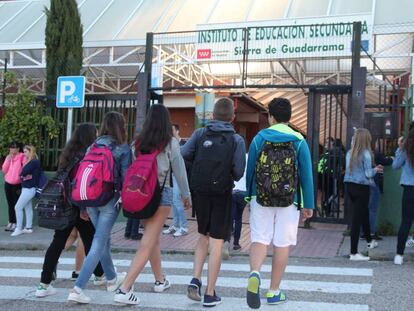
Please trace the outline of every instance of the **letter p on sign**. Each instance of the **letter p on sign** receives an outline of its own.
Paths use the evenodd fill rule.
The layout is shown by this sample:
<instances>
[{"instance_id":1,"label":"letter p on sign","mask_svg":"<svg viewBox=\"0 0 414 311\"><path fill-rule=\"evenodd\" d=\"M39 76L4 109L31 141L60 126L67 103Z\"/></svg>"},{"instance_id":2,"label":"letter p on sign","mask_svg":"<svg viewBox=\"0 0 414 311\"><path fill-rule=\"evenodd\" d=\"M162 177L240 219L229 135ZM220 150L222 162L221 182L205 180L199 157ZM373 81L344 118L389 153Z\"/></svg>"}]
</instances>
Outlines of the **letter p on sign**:
<instances>
[{"instance_id":1,"label":"letter p on sign","mask_svg":"<svg viewBox=\"0 0 414 311\"><path fill-rule=\"evenodd\" d=\"M62 81L60 85L60 90L59 95L60 93L59 99L59 103L64 103L65 101L65 97L73 95L73 94L75 91L75 84L71 81Z\"/></svg>"},{"instance_id":2,"label":"letter p on sign","mask_svg":"<svg viewBox=\"0 0 414 311\"><path fill-rule=\"evenodd\" d=\"M56 104L57 108L82 108L84 105L85 83L85 76L62 76L58 78L56 100Z\"/></svg>"}]
</instances>

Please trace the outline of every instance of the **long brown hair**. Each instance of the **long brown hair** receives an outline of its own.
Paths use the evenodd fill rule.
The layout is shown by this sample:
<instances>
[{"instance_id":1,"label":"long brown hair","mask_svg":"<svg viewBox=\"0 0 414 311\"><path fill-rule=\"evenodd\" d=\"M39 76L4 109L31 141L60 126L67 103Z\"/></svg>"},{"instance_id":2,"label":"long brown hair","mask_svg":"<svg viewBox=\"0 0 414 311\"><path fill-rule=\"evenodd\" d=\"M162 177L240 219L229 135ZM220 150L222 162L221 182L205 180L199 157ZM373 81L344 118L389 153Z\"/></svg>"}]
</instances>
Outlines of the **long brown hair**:
<instances>
[{"instance_id":1,"label":"long brown hair","mask_svg":"<svg viewBox=\"0 0 414 311\"><path fill-rule=\"evenodd\" d=\"M69 165L75 158L75 157L85 153L88 147L95 141L96 137L96 126L92 123L82 123L77 126L68 142L65 146L59 158L59 163L58 168L63 169L69 166Z\"/></svg>"},{"instance_id":2,"label":"long brown hair","mask_svg":"<svg viewBox=\"0 0 414 311\"><path fill-rule=\"evenodd\" d=\"M358 128L360 129L356 129L353 137L350 152L350 159L349 168L351 173L353 164L356 164L360 159L364 151L368 150L371 156L371 160L373 158L372 154L371 143L372 140L370 132L367 129L363 128Z\"/></svg>"},{"instance_id":3,"label":"long brown hair","mask_svg":"<svg viewBox=\"0 0 414 311\"><path fill-rule=\"evenodd\" d=\"M160 104L155 104L150 107L147 115L141 132L136 138L135 151L135 156L139 153L149 153L157 149L157 150L161 151L167 146L170 141L172 137L172 126L168 109L164 105Z\"/></svg>"},{"instance_id":4,"label":"long brown hair","mask_svg":"<svg viewBox=\"0 0 414 311\"><path fill-rule=\"evenodd\" d=\"M124 116L120 113L115 111L111 111L105 114L104 119L100 127L99 136L106 135L111 136L119 144L126 143L127 135L125 127L126 123Z\"/></svg>"},{"instance_id":5,"label":"long brown hair","mask_svg":"<svg viewBox=\"0 0 414 311\"><path fill-rule=\"evenodd\" d=\"M406 154L408 162L411 166L412 167L414 167L414 123L413 121L410 125L408 135L404 143L404 150Z\"/></svg>"}]
</instances>

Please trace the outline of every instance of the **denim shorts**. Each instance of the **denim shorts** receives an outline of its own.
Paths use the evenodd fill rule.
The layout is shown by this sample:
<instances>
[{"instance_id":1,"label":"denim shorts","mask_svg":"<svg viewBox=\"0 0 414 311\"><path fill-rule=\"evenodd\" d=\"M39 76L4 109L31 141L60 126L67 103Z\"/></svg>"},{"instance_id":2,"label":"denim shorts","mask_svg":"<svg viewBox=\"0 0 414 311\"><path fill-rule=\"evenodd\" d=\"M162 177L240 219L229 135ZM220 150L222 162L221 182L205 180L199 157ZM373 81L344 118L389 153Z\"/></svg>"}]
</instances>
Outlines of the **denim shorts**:
<instances>
[{"instance_id":1,"label":"denim shorts","mask_svg":"<svg viewBox=\"0 0 414 311\"><path fill-rule=\"evenodd\" d=\"M171 207L173 204L173 188L171 187L164 187L161 198L160 206L164 206Z\"/></svg>"}]
</instances>

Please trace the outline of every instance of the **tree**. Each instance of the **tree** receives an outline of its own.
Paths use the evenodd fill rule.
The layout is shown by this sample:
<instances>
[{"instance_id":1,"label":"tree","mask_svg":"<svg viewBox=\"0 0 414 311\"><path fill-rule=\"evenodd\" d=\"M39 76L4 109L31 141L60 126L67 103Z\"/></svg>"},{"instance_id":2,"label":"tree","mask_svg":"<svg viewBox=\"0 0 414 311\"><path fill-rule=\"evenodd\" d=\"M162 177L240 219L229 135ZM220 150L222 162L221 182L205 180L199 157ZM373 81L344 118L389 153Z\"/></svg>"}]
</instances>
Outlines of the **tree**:
<instances>
[{"instance_id":1,"label":"tree","mask_svg":"<svg viewBox=\"0 0 414 311\"><path fill-rule=\"evenodd\" d=\"M56 95L57 76L75 75L79 75L82 67L83 47L82 49L83 39L83 28L81 22L76 0L50 0L50 9L44 8L47 18L45 34L46 54L46 58L47 64L46 68L47 74L46 95Z\"/></svg>"},{"instance_id":2,"label":"tree","mask_svg":"<svg viewBox=\"0 0 414 311\"><path fill-rule=\"evenodd\" d=\"M8 147L11 142L16 141L27 144L31 144L40 150L43 146L44 139L47 135L51 139L56 138L59 133L59 129L55 121L51 116L45 115L45 108L43 104L36 101L35 95L28 90L26 85L19 83L12 72L8 72L5 76L8 86L18 91L12 94L8 94L5 104L6 110L4 117L0 119L0 156L5 156L8 152Z\"/></svg>"}]
</instances>

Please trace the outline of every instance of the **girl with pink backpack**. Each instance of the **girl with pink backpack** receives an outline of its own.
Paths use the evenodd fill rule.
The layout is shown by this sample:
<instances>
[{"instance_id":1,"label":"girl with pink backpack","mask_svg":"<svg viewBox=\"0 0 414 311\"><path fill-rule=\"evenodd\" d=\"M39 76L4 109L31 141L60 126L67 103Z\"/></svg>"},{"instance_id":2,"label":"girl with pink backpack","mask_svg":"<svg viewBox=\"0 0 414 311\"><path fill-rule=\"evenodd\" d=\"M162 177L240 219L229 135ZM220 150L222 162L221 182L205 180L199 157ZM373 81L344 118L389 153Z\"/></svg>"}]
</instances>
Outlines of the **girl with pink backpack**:
<instances>
[{"instance_id":1,"label":"girl with pink backpack","mask_svg":"<svg viewBox=\"0 0 414 311\"><path fill-rule=\"evenodd\" d=\"M95 232L90 250L85 259L74 287L68 297L69 301L86 304L92 300L83 292L96 266L100 262L104 271L108 291L116 291L124 279L125 274L116 273L111 256L110 236L112 228L119 214L120 192L126 171L131 162L131 150L126 142L127 138L125 117L114 110L105 115L99 132L99 136L89 149L81 162L72 183L72 193L71 198L74 204L86 210L95 228Z\"/></svg>"},{"instance_id":2,"label":"girl with pink backpack","mask_svg":"<svg viewBox=\"0 0 414 311\"><path fill-rule=\"evenodd\" d=\"M115 293L114 301L123 304L139 304L139 299L133 291L135 281L149 259L155 279L154 292L162 292L170 287L170 283L162 271L161 264L160 241L160 234L166 219L170 213L173 200L172 180L171 173L175 176L185 208L191 208L190 194L184 161L181 155L179 143L172 135L172 127L168 110L163 105L155 104L150 108L141 132L135 140L135 152L136 159L128 171L122 194L124 209L129 215L141 218L145 227L144 233L138 250L129 268L128 274L120 287ZM139 206L148 192L149 199L145 205L134 208L134 204L127 204L133 201L128 197L135 192L140 199ZM152 182L146 186L146 180L152 179L152 171L156 167L156 174L155 189ZM157 193L161 194L157 201ZM154 208L154 202L158 203Z\"/></svg>"}]
</instances>

